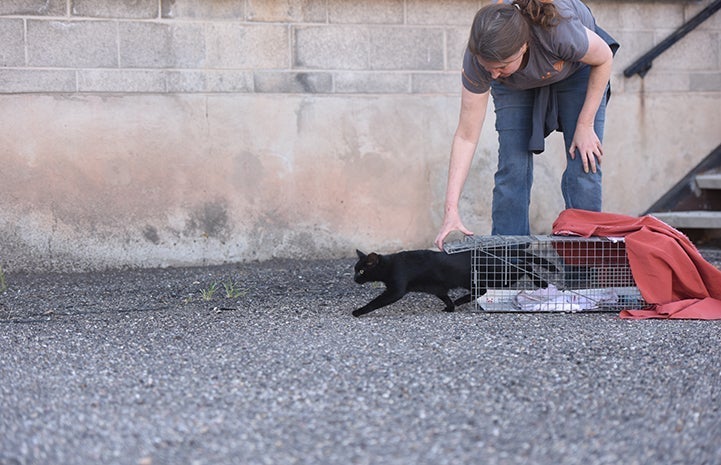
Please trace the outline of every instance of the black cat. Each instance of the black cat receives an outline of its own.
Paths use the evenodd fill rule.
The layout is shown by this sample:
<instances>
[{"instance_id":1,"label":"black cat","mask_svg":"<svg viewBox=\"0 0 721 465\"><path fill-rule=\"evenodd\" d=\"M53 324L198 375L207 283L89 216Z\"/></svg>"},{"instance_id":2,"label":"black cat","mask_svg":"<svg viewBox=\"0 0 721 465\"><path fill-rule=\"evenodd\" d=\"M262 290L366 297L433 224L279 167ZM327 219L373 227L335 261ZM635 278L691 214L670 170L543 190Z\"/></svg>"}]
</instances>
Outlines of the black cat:
<instances>
[{"instance_id":1,"label":"black cat","mask_svg":"<svg viewBox=\"0 0 721 465\"><path fill-rule=\"evenodd\" d=\"M421 292L435 295L446 304L445 311L450 312L454 311L455 307L471 301L471 292L453 301L448 295L449 290L457 288L471 289L472 280L471 273L474 266L477 271L476 284L478 297L486 293L487 288L508 288L525 275L530 276L536 287L547 287L548 283L536 274L533 268L534 264L553 271L558 270L554 264L523 249L503 249L501 256L494 248L478 253L473 264L471 251L450 254L428 250L415 250L386 255L371 253L367 255L357 250L358 260L355 266L354 280L360 284L371 282L383 282L386 286L385 291L367 304L351 313L357 317L395 302L402 298L407 292Z\"/></svg>"},{"instance_id":2,"label":"black cat","mask_svg":"<svg viewBox=\"0 0 721 465\"><path fill-rule=\"evenodd\" d=\"M445 311L451 312L457 306L471 301L470 292L454 301L448 296L449 290L461 287L470 291L471 281L471 251L450 254L429 250L413 250L387 255L382 255L375 253L365 254L356 250L359 259L355 266L354 280L360 284L371 282L383 282L386 286L385 291L367 304L353 311L353 316L360 316L395 302L402 298L407 292L421 292L436 295L446 304Z\"/></svg>"}]
</instances>

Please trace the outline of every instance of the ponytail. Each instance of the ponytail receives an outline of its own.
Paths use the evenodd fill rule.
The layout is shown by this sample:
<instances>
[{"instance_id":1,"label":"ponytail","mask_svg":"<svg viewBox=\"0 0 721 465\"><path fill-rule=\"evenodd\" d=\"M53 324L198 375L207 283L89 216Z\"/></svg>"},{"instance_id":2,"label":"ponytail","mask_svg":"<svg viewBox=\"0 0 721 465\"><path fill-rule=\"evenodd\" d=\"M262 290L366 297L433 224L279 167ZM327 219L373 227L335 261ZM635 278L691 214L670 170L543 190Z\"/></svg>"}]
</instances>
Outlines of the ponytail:
<instances>
[{"instance_id":1,"label":"ponytail","mask_svg":"<svg viewBox=\"0 0 721 465\"><path fill-rule=\"evenodd\" d=\"M545 28L551 28L556 26L560 20L560 16L556 7L553 3L553 0L514 0L513 4L517 6L522 13L531 21Z\"/></svg>"}]
</instances>

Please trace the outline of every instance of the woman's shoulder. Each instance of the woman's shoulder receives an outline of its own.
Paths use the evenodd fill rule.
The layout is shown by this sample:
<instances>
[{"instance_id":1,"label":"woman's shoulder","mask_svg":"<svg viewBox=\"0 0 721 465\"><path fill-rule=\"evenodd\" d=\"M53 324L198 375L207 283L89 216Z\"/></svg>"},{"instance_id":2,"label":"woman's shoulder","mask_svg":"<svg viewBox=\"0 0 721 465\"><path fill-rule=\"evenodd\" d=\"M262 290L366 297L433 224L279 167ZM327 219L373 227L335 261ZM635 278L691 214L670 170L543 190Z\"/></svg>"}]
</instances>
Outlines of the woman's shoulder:
<instances>
[{"instance_id":1,"label":"woman's shoulder","mask_svg":"<svg viewBox=\"0 0 721 465\"><path fill-rule=\"evenodd\" d=\"M553 4L555 5L558 11L560 18L559 26L561 26L578 21L584 26L588 28L592 28L595 22L595 20L591 11L586 4L579 0L554 0Z\"/></svg>"},{"instance_id":2,"label":"woman's shoulder","mask_svg":"<svg viewBox=\"0 0 721 465\"><path fill-rule=\"evenodd\" d=\"M462 83L466 89L474 93L486 93L490 87L491 78L489 73L482 68L478 63L476 58L472 54L468 48L466 47L463 60L462 77Z\"/></svg>"},{"instance_id":3,"label":"woman's shoulder","mask_svg":"<svg viewBox=\"0 0 721 465\"><path fill-rule=\"evenodd\" d=\"M545 28L538 26L533 28L533 39L541 50L545 50L545 53L550 53L553 57L571 61L576 61L586 53L588 42L586 29L594 29L595 21L589 9L579 0L553 0L559 12L559 22L555 27Z\"/></svg>"}]
</instances>

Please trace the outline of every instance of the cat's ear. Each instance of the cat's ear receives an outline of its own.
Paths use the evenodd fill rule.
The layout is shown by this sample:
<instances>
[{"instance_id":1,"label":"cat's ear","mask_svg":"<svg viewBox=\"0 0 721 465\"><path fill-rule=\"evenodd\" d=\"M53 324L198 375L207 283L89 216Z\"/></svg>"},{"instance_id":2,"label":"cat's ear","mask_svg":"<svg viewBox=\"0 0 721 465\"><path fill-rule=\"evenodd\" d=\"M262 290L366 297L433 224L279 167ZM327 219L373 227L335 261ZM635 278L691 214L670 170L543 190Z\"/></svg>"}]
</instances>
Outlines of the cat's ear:
<instances>
[{"instance_id":1,"label":"cat's ear","mask_svg":"<svg viewBox=\"0 0 721 465\"><path fill-rule=\"evenodd\" d=\"M362 260L365 259L366 256L367 255L360 251L361 250L356 249L356 251L358 258Z\"/></svg>"},{"instance_id":2,"label":"cat's ear","mask_svg":"<svg viewBox=\"0 0 721 465\"><path fill-rule=\"evenodd\" d=\"M377 265L380 259L379 255L373 252L373 253L368 254L366 258L366 262L368 266L372 267Z\"/></svg>"}]
</instances>

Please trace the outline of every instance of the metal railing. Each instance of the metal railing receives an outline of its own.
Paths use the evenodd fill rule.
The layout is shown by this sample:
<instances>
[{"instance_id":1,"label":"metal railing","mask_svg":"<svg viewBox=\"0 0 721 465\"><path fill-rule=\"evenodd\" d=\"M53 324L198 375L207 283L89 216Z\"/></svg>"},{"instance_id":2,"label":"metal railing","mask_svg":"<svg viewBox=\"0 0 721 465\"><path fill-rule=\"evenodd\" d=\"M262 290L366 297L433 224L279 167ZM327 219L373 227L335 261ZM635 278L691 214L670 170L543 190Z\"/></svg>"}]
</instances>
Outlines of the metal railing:
<instances>
[{"instance_id":1,"label":"metal railing","mask_svg":"<svg viewBox=\"0 0 721 465\"><path fill-rule=\"evenodd\" d=\"M679 28L673 33L625 69L623 73L626 78L630 77L636 74L643 78L652 67L653 60L706 20L721 8L721 0L715 0L695 16Z\"/></svg>"}]
</instances>

